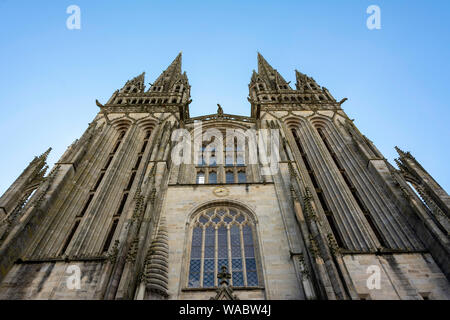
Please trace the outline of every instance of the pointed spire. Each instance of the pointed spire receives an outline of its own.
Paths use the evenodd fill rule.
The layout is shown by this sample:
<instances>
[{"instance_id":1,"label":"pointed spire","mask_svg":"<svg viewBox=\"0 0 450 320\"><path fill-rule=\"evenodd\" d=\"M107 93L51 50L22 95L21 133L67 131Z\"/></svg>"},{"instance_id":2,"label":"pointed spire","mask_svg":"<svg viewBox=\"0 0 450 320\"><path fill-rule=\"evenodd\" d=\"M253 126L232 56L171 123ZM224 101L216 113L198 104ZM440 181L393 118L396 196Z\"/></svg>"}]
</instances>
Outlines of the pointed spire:
<instances>
[{"instance_id":1,"label":"pointed spire","mask_svg":"<svg viewBox=\"0 0 450 320\"><path fill-rule=\"evenodd\" d=\"M47 160L48 156L52 150L52 149L50 146L39 158L45 161Z\"/></svg>"},{"instance_id":2,"label":"pointed spire","mask_svg":"<svg viewBox=\"0 0 450 320\"><path fill-rule=\"evenodd\" d=\"M296 84L297 90L302 91L300 92L309 91L321 91L321 88L316 82L313 78L306 75L297 70L295 70L296 76Z\"/></svg>"},{"instance_id":3,"label":"pointed spire","mask_svg":"<svg viewBox=\"0 0 450 320\"><path fill-rule=\"evenodd\" d=\"M145 89L145 72L142 72L141 74L126 82L124 86L120 91L122 93L134 93L143 92Z\"/></svg>"},{"instance_id":4,"label":"pointed spire","mask_svg":"<svg viewBox=\"0 0 450 320\"><path fill-rule=\"evenodd\" d=\"M406 153L397 146L394 147L397 152L401 157L406 155Z\"/></svg>"},{"instance_id":5,"label":"pointed spire","mask_svg":"<svg viewBox=\"0 0 450 320\"><path fill-rule=\"evenodd\" d=\"M42 154L38 156L35 156L32 162L31 162L32 164L39 163L43 166L44 165L45 165L47 159L52 149L50 146L43 154Z\"/></svg>"},{"instance_id":6,"label":"pointed spire","mask_svg":"<svg viewBox=\"0 0 450 320\"><path fill-rule=\"evenodd\" d=\"M269 88L274 90L281 89L291 89L289 85L285 80L278 72L278 71L271 66L262 55L258 51L258 74L263 81L269 86ZM252 78L253 80L253 75Z\"/></svg>"},{"instance_id":7,"label":"pointed spire","mask_svg":"<svg viewBox=\"0 0 450 320\"><path fill-rule=\"evenodd\" d=\"M166 92L170 91L175 83L178 82L187 83L187 78L186 73L182 73L182 53L181 51L168 67L158 78L153 84L149 91Z\"/></svg>"},{"instance_id":8,"label":"pointed spire","mask_svg":"<svg viewBox=\"0 0 450 320\"><path fill-rule=\"evenodd\" d=\"M395 150L396 150L400 157L400 159L404 159L407 158L412 160L416 160L415 159L408 150L407 152L406 150L406 152L402 150L397 146L395 146Z\"/></svg>"},{"instance_id":9,"label":"pointed spire","mask_svg":"<svg viewBox=\"0 0 450 320\"><path fill-rule=\"evenodd\" d=\"M145 77L145 72L142 72L142 73L134 78L129 82L133 83L144 83Z\"/></svg>"}]
</instances>

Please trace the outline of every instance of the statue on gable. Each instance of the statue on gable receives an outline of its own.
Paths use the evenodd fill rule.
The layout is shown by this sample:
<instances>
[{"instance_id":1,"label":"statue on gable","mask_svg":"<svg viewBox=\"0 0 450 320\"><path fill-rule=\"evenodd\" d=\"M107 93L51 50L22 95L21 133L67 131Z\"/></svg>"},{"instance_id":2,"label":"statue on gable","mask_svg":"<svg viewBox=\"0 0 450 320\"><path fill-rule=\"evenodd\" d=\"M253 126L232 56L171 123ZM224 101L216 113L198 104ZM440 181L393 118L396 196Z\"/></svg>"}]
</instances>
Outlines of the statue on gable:
<instances>
[{"instance_id":1,"label":"statue on gable","mask_svg":"<svg viewBox=\"0 0 450 320\"><path fill-rule=\"evenodd\" d=\"M218 117L223 117L223 110L220 104L216 104L218 105L217 113Z\"/></svg>"}]
</instances>

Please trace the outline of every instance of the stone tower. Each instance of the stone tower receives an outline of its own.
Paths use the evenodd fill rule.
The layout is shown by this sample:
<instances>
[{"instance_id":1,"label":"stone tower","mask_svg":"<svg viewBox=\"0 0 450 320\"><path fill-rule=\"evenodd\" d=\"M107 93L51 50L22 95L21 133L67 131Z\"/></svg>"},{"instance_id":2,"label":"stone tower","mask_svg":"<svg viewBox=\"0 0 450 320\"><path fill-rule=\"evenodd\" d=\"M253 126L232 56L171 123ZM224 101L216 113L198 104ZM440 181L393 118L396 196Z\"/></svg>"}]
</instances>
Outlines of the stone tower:
<instances>
[{"instance_id":1,"label":"stone tower","mask_svg":"<svg viewBox=\"0 0 450 320\"><path fill-rule=\"evenodd\" d=\"M99 112L80 139L71 145L47 176L45 162L49 151L34 159L0 199L0 299L342 299L449 299L449 196L410 154L399 149L398 169L394 168L350 120L341 107L346 98L339 102L312 78L296 70L295 89L258 53L258 71L253 71L249 87L250 117L227 114L220 104L217 113L198 117L189 117L190 87L186 73L182 72L181 53L147 90L144 81L144 73L126 82L104 105L97 101Z\"/></svg>"}]
</instances>

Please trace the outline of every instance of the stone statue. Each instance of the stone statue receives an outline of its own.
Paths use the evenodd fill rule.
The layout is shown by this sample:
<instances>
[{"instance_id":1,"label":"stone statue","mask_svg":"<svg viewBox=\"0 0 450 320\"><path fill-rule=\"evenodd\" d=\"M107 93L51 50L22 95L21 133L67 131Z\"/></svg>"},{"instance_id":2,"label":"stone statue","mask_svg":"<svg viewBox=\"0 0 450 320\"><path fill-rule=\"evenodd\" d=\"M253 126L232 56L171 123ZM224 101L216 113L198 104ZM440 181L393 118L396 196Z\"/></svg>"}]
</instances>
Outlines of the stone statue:
<instances>
[{"instance_id":1,"label":"stone statue","mask_svg":"<svg viewBox=\"0 0 450 320\"><path fill-rule=\"evenodd\" d=\"M218 105L217 115L220 117L224 116L223 115L223 110L220 104L216 104Z\"/></svg>"}]
</instances>

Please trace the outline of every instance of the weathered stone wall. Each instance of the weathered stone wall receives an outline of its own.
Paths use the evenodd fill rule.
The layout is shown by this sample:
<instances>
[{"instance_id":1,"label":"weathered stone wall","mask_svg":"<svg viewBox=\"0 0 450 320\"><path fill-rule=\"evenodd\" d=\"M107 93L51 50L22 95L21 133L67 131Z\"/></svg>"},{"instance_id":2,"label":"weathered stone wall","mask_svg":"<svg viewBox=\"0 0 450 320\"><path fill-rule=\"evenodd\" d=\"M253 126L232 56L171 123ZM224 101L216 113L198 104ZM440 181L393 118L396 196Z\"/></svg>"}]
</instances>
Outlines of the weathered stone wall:
<instances>
[{"instance_id":1,"label":"weathered stone wall","mask_svg":"<svg viewBox=\"0 0 450 320\"><path fill-rule=\"evenodd\" d=\"M93 299L98 284L102 274L102 268L103 264L100 262L72 262L68 263L62 262L44 263L22 264L15 264L6 277L0 285L0 300L10 299L23 300L29 299L38 300L51 300L74 299L78 300ZM81 272L81 278L80 289L69 289L67 285L68 278L75 273L69 272L68 268L73 265L78 266Z\"/></svg>"},{"instance_id":2,"label":"weathered stone wall","mask_svg":"<svg viewBox=\"0 0 450 320\"><path fill-rule=\"evenodd\" d=\"M169 242L169 291L170 299L208 299L215 295L215 289L202 291L186 291L188 264L187 249L190 244L188 225L189 216L204 204L216 201L242 204L253 212L257 220L257 241L259 252L260 264L264 272L259 274L261 281L260 285L265 289L258 291L249 290L244 291L236 290L235 294L241 299L299 299L301 290L290 254L285 228L283 224L276 194L272 184L250 184L247 191L245 185L227 185L228 195L224 197L216 197L212 191L218 186L201 185L195 186L173 186L169 187L162 214L167 219Z\"/></svg>"},{"instance_id":3,"label":"weathered stone wall","mask_svg":"<svg viewBox=\"0 0 450 320\"><path fill-rule=\"evenodd\" d=\"M450 292L447 279L435 262L430 254L410 253L412 254L373 255L367 254L345 255L344 260L346 267L351 275L352 281L359 295L366 298L376 300L398 300L423 299L423 296L433 299L450 299ZM367 280L372 273L367 273L369 266L377 266L380 271L380 288L370 290L367 285Z\"/></svg>"}]
</instances>

